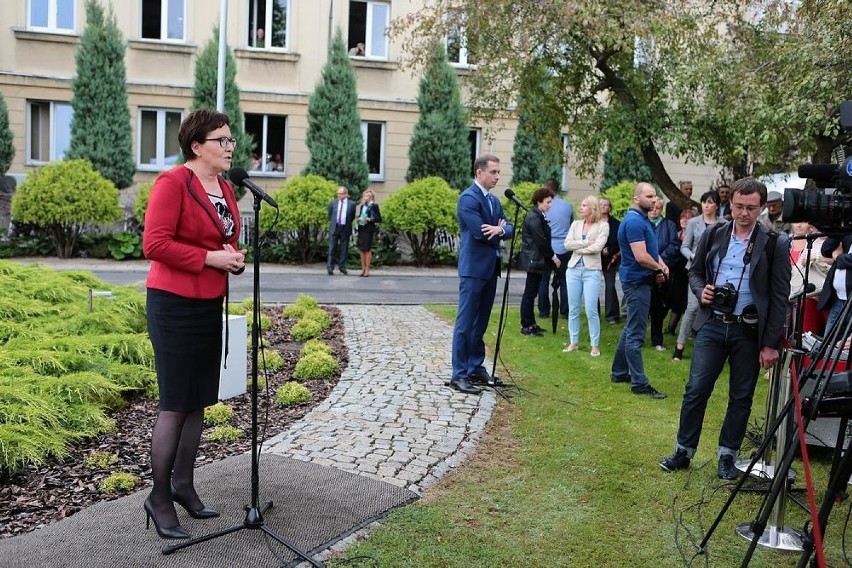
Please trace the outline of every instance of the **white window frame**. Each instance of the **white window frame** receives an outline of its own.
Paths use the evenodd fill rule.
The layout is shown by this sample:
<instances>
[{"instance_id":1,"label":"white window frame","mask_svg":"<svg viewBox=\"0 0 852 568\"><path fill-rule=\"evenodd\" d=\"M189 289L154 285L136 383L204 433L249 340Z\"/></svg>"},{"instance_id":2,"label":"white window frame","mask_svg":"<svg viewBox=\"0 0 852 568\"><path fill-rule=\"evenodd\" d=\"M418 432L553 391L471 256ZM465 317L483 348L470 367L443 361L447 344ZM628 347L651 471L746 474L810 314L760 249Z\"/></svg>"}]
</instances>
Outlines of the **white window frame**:
<instances>
[{"instance_id":1,"label":"white window frame","mask_svg":"<svg viewBox=\"0 0 852 568\"><path fill-rule=\"evenodd\" d=\"M271 46L272 36L272 7L276 0L265 0L265 20L266 24L264 27L264 45L260 46L254 46L249 42L248 48L260 50L281 51L290 51L291 27L291 10L292 0L286 0L286 21L285 36L286 38L284 46ZM247 14L249 38L251 30L256 30L256 23L251 21L252 7L258 0L248 0L247 9Z\"/></svg>"},{"instance_id":2,"label":"white window frame","mask_svg":"<svg viewBox=\"0 0 852 568\"><path fill-rule=\"evenodd\" d=\"M76 0L71 0L70 7L72 12L71 17L71 28L58 28L57 17L60 7L60 0L47 0L47 14L48 20L46 26L37 26L33 24L33 13L34 5L36 0L28 0L27 13L28 29L58 33L73 33L76 29L76 19L77 14L76 5Z\"/></svg>"},{"instance_id":3,"label":"white window frame","mask_svg":"<svg viewBox=\"0 0 852 568\"><path fill-rule=\"evenodd\" d=\"M475 141L473 151L473 157L470 164L471 176L475 177L474 167L473 165L477 157L482 154L481 146L482 148L482 129L479 127L468 127L469 136L471 133L475 135Z\"/></svg>"},{"instance_id":4,"label":"white window frame","mask_svg":"<svg viewBox=\"0 0 852 568\"><path fill-rule=\"evenodd\" d=\"M569 139L567 133L561 133L562 153L563 162L562 171L561 190L563 193L568 191L569 188L568 183L569 176L568 161Z\"/></svg>"},{"instance_id":5,"label":"white window frame","mask_svg":"<svg viewBox=\"0 0 852 568\"><path fill-rule=\"evenodd\" d=\"M448 60L451 66L463 68L473 68L476 64L470 61L467 46L466 36L464 27L460 26L456 27L453 27L444 40L445 47L448 55ZM459 48L458 61L449 58L449 45L451 37L455 37L459 44Z\"/></svg>"},{"instance_id":6,"label":"white window frame","mask_svg":"<svg viewBox=\"0 0 852 568\"><path fill-rule=\"evenodd\" d=\"M26 105L26 149L25 162L29 165L34 165L45 164L51 161L64 159L64 152L58 156L57 147L57 129L62 128L66 129L70 147L70 139L71 121L73 118L73 108L70 103L41 100L27 100ZM33 133L32 116L32 105L49 105L48 146L48 159L45 160L33 157L31 152L33 139L33 136L41 133ZM57 114L56 110L57 106L67 107L70 111L68 125L57 124L56 116Z\"/></svg>"},{"instance_id":7,"label":"white window frame","mask_svg":"<svg viewBox=\"0 0 852 568\"><path fill-rule=\"evenodd\" d=\"M137 169L140 171L161 171L171 167L175 164L166 162L166 113L172 113L179 114L181 123L184 117L184 111L181 109L153 107L139 107L137 117L137 148L136 157ZM142 128L142 116L143 112L157 112L156 125L155 164L143 163L141 158L143 129ZM182 151L178 147L178 161L182 159Z\"/></svg>"},{"instance_id":8,"label":"white window frame","mask_svg":"<svg viewBox=\"0 0 852 568\"><path fill-rule=\"evenodd\" d=\"M288 115L282 115L263 113L244 112L244 123L247 114L262 116L262 135L261 140L257 141L261 149L260 164L260 169L256 170L249 170L253 173L266 176L275 176L286 177L287 154L287 136L290 122ZM282 133L284 142L284 147L281 154L282 158L282 171L266 171L266 152L269 127L269 117L284 118L284 132Z\"/></svg>"},{"instance_id":9,"label":"white window frame","mask_svg":"<svg viewBox=\"0 0 852 568\"><path fill-rule=\"evenodd\" d=\"M386 138L386 122L370 120L361 121L361 130L364 148L364 159L367 160L368 144L368 129L369 125L379 125L381 128L381 134L379 152L379 172L375 173L369 173L369 181L385 181L386 172L385 165L386 152L385 154Z\"/></svg>"},{"instance_id":10,"label":"white window frame","mask_svg":"<svg viewBox=\"0 0 852 568\"><path fill-rule=\"evenodd\" d=\"M362 0L351 0L351 2L357 2L367 4L365 27L365 35L364 39L365 49L364 57L368 59L379 60L385 61L389 60L390 42L387 33L390 24L391 14L391 3L386 1ZM380 52L378 46L372 40L374 30L373 26L374 12L377 6L383 7L386 11L382 34L383 40ZM348 18L352 18L351 12Z\"/></svg>"},{"instance_id":11,"label":"white window frame","mask_svg":"<svg viewBox=\"0 0 852 568\"><path fill-rule=\"evenodd\" d=\"M161 9L160 34L160 38L144 38L143 35L142 23L145 17L144 10L144 3L140 1L139 7L140 13L140 20L139 37L151 41L178 42L186 42L187 20L187 5L190 0L160 0ZM182 3L183 11L181 18L182 19L181 34L180 38L168 38L169 24L169 7L171 3L176 1Z\"/></svg>"}]
</instances>

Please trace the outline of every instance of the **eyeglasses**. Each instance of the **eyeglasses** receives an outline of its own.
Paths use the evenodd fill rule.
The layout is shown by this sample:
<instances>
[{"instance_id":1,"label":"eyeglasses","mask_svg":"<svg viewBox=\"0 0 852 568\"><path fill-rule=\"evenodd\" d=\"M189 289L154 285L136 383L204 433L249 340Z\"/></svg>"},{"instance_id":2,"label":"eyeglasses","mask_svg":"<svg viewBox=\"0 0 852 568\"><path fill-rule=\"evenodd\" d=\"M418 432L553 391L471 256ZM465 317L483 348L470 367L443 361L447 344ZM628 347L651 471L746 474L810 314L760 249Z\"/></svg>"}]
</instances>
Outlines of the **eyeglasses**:
<instances>
[{"instance_id":1,"label":"eyeglasses","mask_svg":"<svg viewBox=\"0 0 852 568\"><path fill-rule=\"evenodd\" d=\"M229 143L233 147L235 147L237 143L237 138L230 138L222 136L223 137L211 138L205 138L205 141L217 141L222 149L226 149Z\"/></svg>"},{"instance_id":2,"label":"eyeglasses","mask_svg":"<svg viewBox=\"0 0 852 568\"><path fill-rule=\"evenodd\" d=\"M735 203L732 204L732 208L735 212L740 213L746 211L751 215L758 213L763 207L757 206L748 206L741 204Z\"/></svg>"}]
</instances>

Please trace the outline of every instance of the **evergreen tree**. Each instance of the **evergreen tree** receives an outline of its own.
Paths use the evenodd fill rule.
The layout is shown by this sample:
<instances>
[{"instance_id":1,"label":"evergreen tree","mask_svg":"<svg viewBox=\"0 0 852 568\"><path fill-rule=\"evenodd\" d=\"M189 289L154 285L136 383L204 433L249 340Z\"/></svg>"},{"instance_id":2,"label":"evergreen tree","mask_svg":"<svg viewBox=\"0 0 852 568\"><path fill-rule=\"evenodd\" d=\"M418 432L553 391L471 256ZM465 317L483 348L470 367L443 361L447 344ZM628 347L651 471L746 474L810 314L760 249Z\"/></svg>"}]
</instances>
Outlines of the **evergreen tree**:
<instances>
[{"instance_id":1,"label":"evergreen tree","mask_svg":"<svg viewBox=\"0 0 852 568\"><path fill-rule=\"evenodd\" d=\"M432 176L442 177L452 188L459 190L466 188L470 183L470 148L468 138L467 114L461 102L455 70L449 64L443 43L435 42L432 57L419 84L418 104L420 117L414 129L409 148L409 167L405 178L409 182Z\"/></svg>"},{"instance_id":2,"label":"evergreen tree","mask_svg":"<svg viewBox=\"0 0 852 568\"><path fill-rule=\"evenodd\" d=\"M253 137L244 131L244 119L240 104L240 90L236 83L236 62L229 46L226 53L226 63L224 89L224 113L229 116L231 134L238 142L233 151L232 165L249 169L251 161L251 152L254 145ZM216 108L217 97L219 30L217 25L213 30L213 37L204 47L197 57L195 68L195 79L191 111L203 108ZM236 188L238 198L245 194L245 188Z\"/></svg>"},{"instance_id":3,"label":"evergreen tree","mask_svg":"<svg viewBox=\"0 0 852 568\"><path fill-rule=\"evenodd\" d=\"M96 170L120 188L131 186L136 168L133 152L130 115L126 85L125 44L112 9L106 15L98 0L86 0L87 23L76 53L76 75L71 84L73 96L71 103L73 111L70 146L65 158L70 159L84 159L90 161Z\"/></svg>"},{"instance_id":4,"label":"evergreen tree","mask_svg":"<svg viewBox=\"0 0 852 568\"><path fill-rule=\"evenodd\" d=\"M540 184L545 180L551 178L561 181L562 171L559 157L555 155L546 145L541 135L537 133L531 117L531 111L527 105L519 109L519 115L518 124L513 144L512 171L513 171L512 186L525 182ZM554 134L559 134L557 129Z\"/></svg>"},{"instance_id":5,"label":"evergreen tree","mask_svg":"<svg viewBox=\"0 0 852 568\"><path fill-rule=\"evenodd\" d=\"M308 104L308 128L306 134L306 144L310 153L309 163L302 171L302 175L315 174L347 187L355 200L367 188L369 181L368 166L365 159L364 142L361 130L355 75L342 35L342 31L338 28L332 41L328 60Z\"/></svg>"},{"instance_id":6,"label":"evergreen tree","mask_svg":"<svg viewBox=\"0 0 852 568\"><path fill-rule=\"evenodd\" d=\"M15 156L15 148L13 142L13 134L10 128L9 123L8 109L2 93L0 93L0 177L8 171Z\"/></svg>"},{"instance_id":7,"label":"evergreen tree","mask_svg":"<svg viewBox=\"0 0 852 568\"><path fill-rule=\"evenodd\" d=\"M635 181L652 181L651 173L644 160L639 150L635 148L620 150L604 152L604 171L600 189L602 192L626 180Z\"/></svg>"}]
</instances>

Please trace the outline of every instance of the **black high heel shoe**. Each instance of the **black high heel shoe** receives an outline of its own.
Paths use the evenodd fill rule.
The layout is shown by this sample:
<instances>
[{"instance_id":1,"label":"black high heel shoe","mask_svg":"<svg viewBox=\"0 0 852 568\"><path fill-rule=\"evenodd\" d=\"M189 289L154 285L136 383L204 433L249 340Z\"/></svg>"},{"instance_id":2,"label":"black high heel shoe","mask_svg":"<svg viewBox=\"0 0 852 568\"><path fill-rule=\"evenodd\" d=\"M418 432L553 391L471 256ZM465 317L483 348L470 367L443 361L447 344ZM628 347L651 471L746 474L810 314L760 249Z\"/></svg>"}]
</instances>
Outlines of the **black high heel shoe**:
<instances>
[{"instance_id":1,"label":"black high heel shoe","mask_svg":"<svg viewBox=\"0 0 852 568\"><path fill-rule=\"evenodd\" d=\"M192 510L186 502L175 490L173 486L171 486L171 493L173 501L183 507L192 518L199 519L206 519L219 517L221 513L202 505L202 508L197 510Z\"/></svg>"},{"instance_id":2,"label":"black high heel shoe","mask_svg":"<svg viewBox=\"0 0 852 568\"><path fill-rule=\"evenodd\" d=\"M167 528L161 527L154 515L153 506L150 504L149 499L146 499L143 505L144 510L146 514L146 530L150 529L150 521L153 520L157 532L160 537L164 539L186 539L190 538L190 534L179 524L173 527Z\"/></svg>"}]
</instances>

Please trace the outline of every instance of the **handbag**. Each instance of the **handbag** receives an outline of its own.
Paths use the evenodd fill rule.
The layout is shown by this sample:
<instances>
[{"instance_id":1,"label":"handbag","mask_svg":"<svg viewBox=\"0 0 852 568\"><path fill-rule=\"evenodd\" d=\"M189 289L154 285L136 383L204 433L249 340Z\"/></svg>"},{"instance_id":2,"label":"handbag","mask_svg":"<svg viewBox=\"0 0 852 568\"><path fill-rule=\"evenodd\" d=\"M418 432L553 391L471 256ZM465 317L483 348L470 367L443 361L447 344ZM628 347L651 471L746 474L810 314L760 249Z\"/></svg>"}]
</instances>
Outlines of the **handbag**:
<instances>
[{"instance_id":1,"label":"handbag","mask_svg":"<svg viewBox=\"0 0 852 568\"><path fill-rule=\"evenodd\" d=\"M824 286L827 275L832 266L817 258L811 261L810 267L808 271L808 283L813 285L814 289L806 294L807 298L819 299ZM804 289L804 280L805 268L804 255L802 255L799 260L793 267L791 278L790 298L791 300L802 293Z\"/></svg>"}]
</instances>

